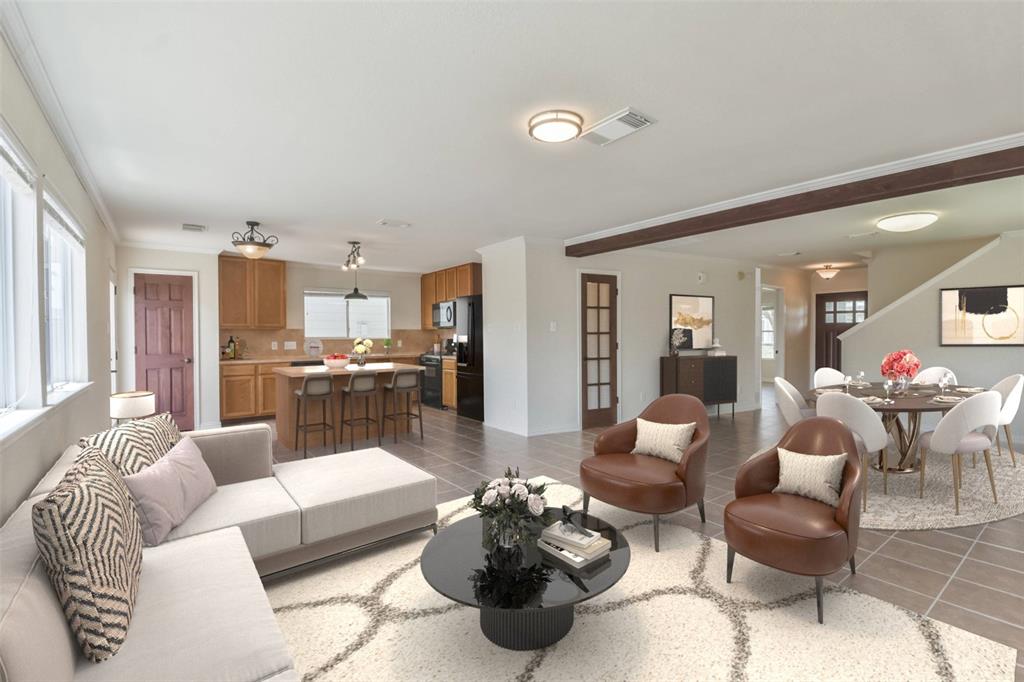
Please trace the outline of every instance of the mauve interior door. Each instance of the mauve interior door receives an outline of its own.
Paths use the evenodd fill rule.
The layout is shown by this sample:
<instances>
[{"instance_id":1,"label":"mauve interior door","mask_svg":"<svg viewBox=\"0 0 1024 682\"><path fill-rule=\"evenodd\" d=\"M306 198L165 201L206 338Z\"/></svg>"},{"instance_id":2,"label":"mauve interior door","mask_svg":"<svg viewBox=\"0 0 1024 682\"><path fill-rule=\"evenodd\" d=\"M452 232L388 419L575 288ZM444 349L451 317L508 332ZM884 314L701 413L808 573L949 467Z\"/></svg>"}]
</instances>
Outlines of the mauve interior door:
<instances>
[{"instance_id":1,"label":"mauve interior door","mask_svg":"<svg viewBox=\"0 0 1024 682\"><path fill-rule=\"evenodd\" d=\"M136 274L134 282L135 347L136 367L135 384L137 390L149 390L155 393L157 413L170 412L181 431L194 429L193 299L192 278L187 276Z\"/></svg>"}]
</instances>

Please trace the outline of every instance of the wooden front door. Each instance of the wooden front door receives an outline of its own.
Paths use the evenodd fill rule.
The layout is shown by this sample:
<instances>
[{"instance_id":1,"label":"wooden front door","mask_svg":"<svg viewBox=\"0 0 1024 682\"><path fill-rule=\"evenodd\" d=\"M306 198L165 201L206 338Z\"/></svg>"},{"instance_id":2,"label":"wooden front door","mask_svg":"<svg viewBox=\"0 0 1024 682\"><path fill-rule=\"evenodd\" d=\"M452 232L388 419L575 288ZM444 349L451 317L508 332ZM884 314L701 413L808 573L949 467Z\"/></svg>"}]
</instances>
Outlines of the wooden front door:
<instances>
[{"instance_id":1,"label":"wooden front door","mask_svg":"<svg viewBox=\"0 0 1024 682\"><path fill-rule=\"evenodd\" d=\"M136 273L134 283L135 349L135 389L155 392L157 413L170 412L181 431L194 429L193 306L192 277Z\"/></svg>"},{"instance_id":2,"label":"wooden front door","mask_svg":"<svg viewBox=\"0 0 1024 682\"><path fill-rule=\"evenodd\" d=\"M601 426L616 424L618 403L616 362L618 345L617 334L617 284L615 276L605 275L583 274L581 295L582 393L582 425L584 429Z\"/></svg>"},{"instance_id":3,"label":"wooden front door","mask_svg":"<svg viewBox=\"0 0 1024 682\"><path fill-rule=\"evenodd\" d=\"M841 354L841 346L838 336L865 319L867 314L867 291L816 294L815 348L816 368L829 367L842 371Z\"/></svg>"}]
</instances>

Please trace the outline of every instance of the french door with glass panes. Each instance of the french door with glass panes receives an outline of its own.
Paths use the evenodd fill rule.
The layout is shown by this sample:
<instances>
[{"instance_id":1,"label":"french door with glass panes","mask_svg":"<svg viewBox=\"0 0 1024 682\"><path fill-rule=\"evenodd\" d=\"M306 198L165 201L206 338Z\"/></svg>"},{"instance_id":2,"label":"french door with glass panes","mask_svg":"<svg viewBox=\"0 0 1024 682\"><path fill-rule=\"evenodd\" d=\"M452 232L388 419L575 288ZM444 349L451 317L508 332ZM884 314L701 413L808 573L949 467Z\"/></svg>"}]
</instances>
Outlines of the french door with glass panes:
<instances>
[{"instance_id":1,"label":"french door with glass panes","mask_svg":"<svg viewBox=\"0 0 1024 682\"><path fill-rule=\"evenodd\" d=\"M584 429L615 424L617 419L618 396L617 391L617 281L614 275L581 274L581 336L582 378L581 387L582 425Z\"/></svg>"},{"instance_id":2,"label":"french door with glass panes","mask_svg":"<svg viewBox=\"0 0 1024 682\"><path fill-rule=\"evenodd\" d=\"M841 351L839 335L857 324L865 320L867 313L867 291L821 294L816 295L815 333L816 357L816 368L829 367L842 371Z\"/></svg>"}]
</instances>

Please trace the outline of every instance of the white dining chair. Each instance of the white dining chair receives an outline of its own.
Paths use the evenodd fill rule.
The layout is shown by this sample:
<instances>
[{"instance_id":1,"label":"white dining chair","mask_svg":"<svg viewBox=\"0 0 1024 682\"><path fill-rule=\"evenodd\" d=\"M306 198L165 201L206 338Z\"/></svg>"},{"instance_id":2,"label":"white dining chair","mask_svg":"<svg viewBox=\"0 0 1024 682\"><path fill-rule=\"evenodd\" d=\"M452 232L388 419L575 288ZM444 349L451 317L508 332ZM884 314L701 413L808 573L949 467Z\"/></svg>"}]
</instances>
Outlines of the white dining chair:
<instances>
[{"instance_id":1,"label":"white dining chair","mask_svg":"<svg viewBox=\"0 0 1024 682\"><path fill-rule=\"evenodd\" d=\"M990 454L1000 409L1001 397L997 391L988 391L971 397L955 405L940 420L934 431L922 434L919 439L920 455L920 472L919 497L923 498L925 478L926 458L929 452L950 455L956 514L959 514L959 491L963 476L962 455L983 451L994 501L998 505Z\"/></svg>"},{"instance_id":2,"label":"white dining chair","mask_svg":"<svg viewBox=\"0 0 1024 682\"><path fill-rule=\"evenodd\" d=\"M843 385L846 376L841 372L830 367L823 367L816 370L813 376L813 384L814 388L829 386Z\"/></svg>"},{"instance_id":3,"label":"white dining chair","mask_svg":"<svg viewBox=\"0 0 1024 682\"><path fill-rule=\"evenodd\" d=\"M868 458L875 453L881 453L883 478L883 493L887 495L887 482L888 462L887 449L893 439L886 430L879 414L860 399L845 393L826 393L819 397L816 404L817 415L835 418L845 424L853 434L858 447L864 483L864 490L862 498L862 509L867 510L868 484Z\"/></svg>"},{"instance_id":4,"label":"white dining chair","mask_svg":"<svg viewBox=\"0 0 1024 682\"><path fill-rule=\"evenodd\" d=\"M948 375L952 384L957 384L956 374L947 368L939 366L933 366L921 370L914 378L912 383L922 385L933 385L938 384L941 378Z\"/></svg>"},{"instance_id":5,"label":"white dining chair","mask_svg":"<svg viewBox=\"0 0 1024 682\"><path fill-rule=\"evenodd\" d=\"M1024 388L1024 374L1014 374L1003 379L993 386L991 390L998 392L1002 399L999 418L995 436L997 451L1002 457L1002 451L1000 441L999 427L1003 427L1014 468L1016 465L1016 457L1013 444L1010 426L1018 413Z\"/></svg>"},{"instance_id":6,"label":"white dining chair","mask_svg":"<svg viewBox=\"0 0 1024 682\"><path fill-rule=\"evenodd\" d=\"M792 426L807 417L814 416L815 412L807 403L796 387L782 377L775 377L774 381L776 402L788 426Z\"/></svg>"}]
</instances>

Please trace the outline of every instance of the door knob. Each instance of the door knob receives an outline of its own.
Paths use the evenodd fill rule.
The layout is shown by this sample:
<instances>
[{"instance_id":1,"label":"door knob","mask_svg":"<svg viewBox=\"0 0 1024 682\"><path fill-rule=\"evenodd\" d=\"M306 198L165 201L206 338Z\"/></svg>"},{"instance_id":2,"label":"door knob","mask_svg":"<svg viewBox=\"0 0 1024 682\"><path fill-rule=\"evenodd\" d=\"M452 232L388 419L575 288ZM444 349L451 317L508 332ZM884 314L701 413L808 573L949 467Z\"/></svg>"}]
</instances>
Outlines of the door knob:
<instances>
[{"instance_id":1,"label":"door knob","mask_svg":"<svg viewBox=\"0 0 1024 682\"><path fill-rule=\"evenodd\" d=\"M185 357L184 359L184 363L187 364L191 364L192 362L192 358L190 357Z\"/></svg>"}]
</instances>

